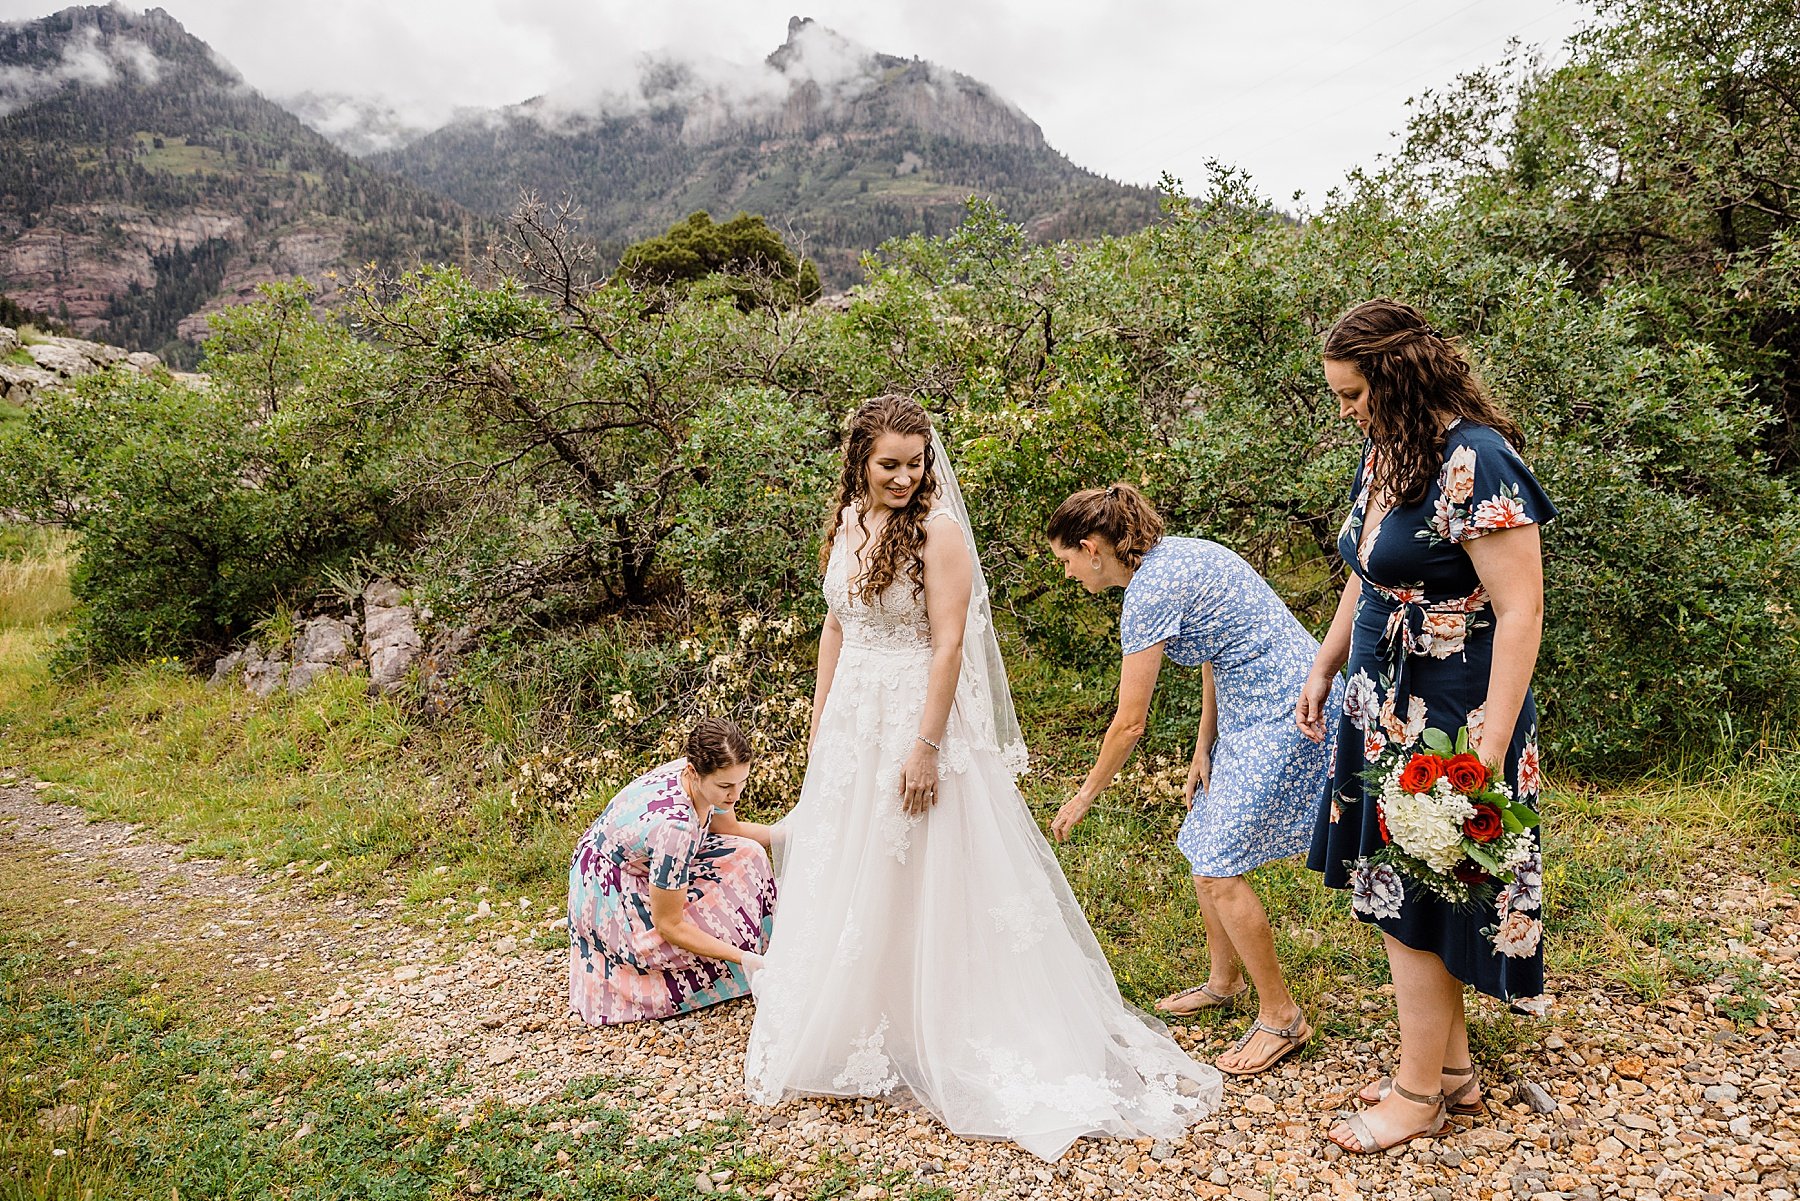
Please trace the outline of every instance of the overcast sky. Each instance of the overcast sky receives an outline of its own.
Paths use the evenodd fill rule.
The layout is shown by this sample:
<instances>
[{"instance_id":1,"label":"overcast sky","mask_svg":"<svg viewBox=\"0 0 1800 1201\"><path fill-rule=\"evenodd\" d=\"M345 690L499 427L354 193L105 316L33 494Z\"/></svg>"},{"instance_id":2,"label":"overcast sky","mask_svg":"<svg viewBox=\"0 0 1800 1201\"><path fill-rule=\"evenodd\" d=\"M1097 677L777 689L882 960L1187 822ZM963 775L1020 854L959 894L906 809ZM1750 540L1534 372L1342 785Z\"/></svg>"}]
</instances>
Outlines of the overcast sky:
<instances>
[{"instance_id":1,"label":"overcast sky","mask_svg":"<svg viewBox=\"0 0 1800 1201\"><path fill-rule=\"evenodd\" d=\"M807 0L653 0L167 0L163 6L271 97L307 90L379 95L418 123L436 124L458 105L500 106L551 90L595 92L627 87L648 52L743 64L757 61L783 40L789 15L807 15L876 50L932 60L986 81L1039 122L1050 142L1080 165L1126 181L1152 183L1165 169L1197 187L1211 158L1247 169L1263 194L1285 205L1297 189L1316 202L1353 167L1372 164L1405 125L1407 97L1450 83L1458 73L1498 59L1512 36L1556 52L1567 35L1592 16L1579 0L1116 0L1104 3L1057 0ZM0 20L31 19L62 7L51 0L0 0Z\"/></svg>"}]
</instances>

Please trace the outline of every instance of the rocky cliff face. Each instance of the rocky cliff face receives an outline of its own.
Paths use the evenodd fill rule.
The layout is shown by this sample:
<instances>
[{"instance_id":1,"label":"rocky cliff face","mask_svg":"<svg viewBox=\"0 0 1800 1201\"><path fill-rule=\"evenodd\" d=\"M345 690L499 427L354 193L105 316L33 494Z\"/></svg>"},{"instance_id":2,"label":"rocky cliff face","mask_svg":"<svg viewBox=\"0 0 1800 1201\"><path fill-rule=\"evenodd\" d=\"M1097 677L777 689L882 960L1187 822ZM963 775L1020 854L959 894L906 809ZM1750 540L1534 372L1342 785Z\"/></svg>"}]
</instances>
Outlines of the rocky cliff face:
<instances>
[{"instance_id":1,"label":"rocky cliff face","mask_svg":"<svg viewBox=\"0 0 1800 1201\"><path fill-rule=\"evenodd\" d=\"M180 248L241 239L246 229L242 217L222 211L158 212L127 205L52 206L27 228L13 221L0 226L0 286L16 303L38 312L55 314L78 332L93 333L107 326L118 298L157 287L156 260Z\"/></svg>"},{"instance_id":2,"label":"rocky cliff face","mask_svg":"<svg viewBox=\"0 0 1800 1201\"><path fill-rule=\"evenodd\" d=\"M478 211L502 216L523 190L578 199L596 240L615 246L663 232L699 208L722 220L746 210L805 237L807 252L835 287L855 282L860 254L893 236L946 232L959 222L968 196L990 197L1029 228L1074 238L1139 229L1157 218L1157 198L1150 189L1127 187L1083 171L1047 145L1038 125L983 83L928 62L877 53L799 17L763 68L713 79L688 63L661 63L646 71L632 91L582 99L551 94L500 112L469 116L372 162Z\"/></svg>"},{"instance_id":3,"label":"rocky cliff face","mask_svg":"<svg viewBox=\"0 0 1800 1201\"><path fill-rule=\"evenodd\" d=\"M160 9L139 14L111 6L68 9L40 20L0 28L0 293L85 335L191 363L209 311L251 296L257 282L304 275L329 301L333 268L346 276L371 259L398 270L425 261L459 261L466 246L484 243L479 224L447 202L368 169L251 89L206 46Z\"/></svg>"}]
</instances>

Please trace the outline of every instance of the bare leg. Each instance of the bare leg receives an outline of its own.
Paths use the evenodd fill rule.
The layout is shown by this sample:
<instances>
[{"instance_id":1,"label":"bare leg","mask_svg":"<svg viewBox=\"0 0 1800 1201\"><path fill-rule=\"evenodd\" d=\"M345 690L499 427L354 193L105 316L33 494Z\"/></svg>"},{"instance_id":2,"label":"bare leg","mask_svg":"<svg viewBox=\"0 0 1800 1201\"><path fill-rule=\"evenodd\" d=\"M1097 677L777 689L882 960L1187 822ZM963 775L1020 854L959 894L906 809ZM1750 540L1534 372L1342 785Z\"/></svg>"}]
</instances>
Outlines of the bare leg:
<instances>
[{"instance_id":1,"label":"bare leg","mask_svg":"<svg viewBox=\"0 0 1800 1201\"><path fill-rule=\"evenodd\" d=\"M1411 949L1385 933L1383 938L1395 987L1401 1042L1401 1058L1394 1077L1398 1084L1416 1094L1429 1096L1440 1092L1442 1073L1454 1037L1467 1060L1467 1038L1463 1015L1462 984L1446 970L1441 959L1433 953ZM1387 1096L1362 1114L1377 1142L1389 1144L1428 1125L1434 1118L1434 1107L1410 1101L1393 1090ZM1331 1131L1333 1140L1355 1138L1342 1122Z\"/></svg>"},{"instance_id":2,"label":"bare leg","mask_svg":"<svg viewBox=\"0 0 1800 1201\"><path fill-rule=\"evenodd\" d=\"M1265 911L1253 888L1242 876L1223 878L1196 877L1197 887L1229 935L1238 956L1256 988L1259 1008L1258 1021L1277 1028L1289 1027L1299 1015L1299 1007L1290 994L1276 956L1273 939ZM1240 1068L1259 1063L1283 1046L1283 1041L1259 1032L1242 1050L1226 1053L1219 1061L1222 1066Z\"/></svg>"},{"instance_id":3,"label":"bare leg","mask_svg":"<svg viewBox=\"0 0 1800 1201\"><path fill-rule=\"evenodd\" d=\"M1229 996L1244 987L1240 956L1228 929L1208 895L1205 878L1196 876L1194 880L1195 891L1206 934L1210 965L1207 987L1217 994ZM1175 994L1158 1001L1157 1008L1171 1012L1188 1012L1189 999L1175 1002Z\"/></svg>"},{"instance_id":4,"label":"bare leg","mask_svg":"<svg viewBox=\"0 0 1800 1201\"><path fill-rule=\"evenodd\" d=\"M1229 925L1210 895L1204 878L1196 876L1194 880L1195 892L1206 930L1210 962L1209 987L1222 994L1229 994L1243 987L1242 959Z\"/></svg>"},{"instance_id":5,"label":"bare leg","mask_svg":"<svg viewBox=\"0 0 1800 1201\"><path fill-rule=\"evenodd\" d=\"M1464 1072L1449 1074L1450 1069L1465 1069L1471 1066L1472 1060L1466 1021L1465 992L1459 985L1454 991L1454 1000L1449 1031L1443 1061L1445 1073L1440 1080L1440 1088L1447 1094L1469 1083L1470 1077ZM1381 1099L1382 1080L1372 1081L1359 1092L1358 1098L1371 1105L1378 1103ZM1478 1085L1460 1099L1464 1104L1481 1099L1483 1090Z\"/></svg>"}]
</instances>

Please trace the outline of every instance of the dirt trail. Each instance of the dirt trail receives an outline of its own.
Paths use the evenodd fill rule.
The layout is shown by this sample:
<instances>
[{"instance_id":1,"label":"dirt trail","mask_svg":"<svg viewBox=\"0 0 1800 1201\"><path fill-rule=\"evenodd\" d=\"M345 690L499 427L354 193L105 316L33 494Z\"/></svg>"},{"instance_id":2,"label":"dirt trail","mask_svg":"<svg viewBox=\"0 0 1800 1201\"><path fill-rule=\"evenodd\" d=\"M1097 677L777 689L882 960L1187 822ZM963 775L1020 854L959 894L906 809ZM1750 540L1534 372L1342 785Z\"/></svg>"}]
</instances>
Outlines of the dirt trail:
<instances>
[{"instance_id":1,"label":"dirt trail","mask_svg":"<svg viewBox=\"0 0 1800 1201\"><path fill-rule=\"evenodd\" d=\"M128 823L95 820L28 785L0 789L0 867L16 884L0 892L0 921L72 929L66 970L83 976L126 968L232 1007L300 1017L277 1054L310 1049L360 1060L407 1054L458 1065L467 1091L443 1104L462 1113L494 1098L521 1104L562 1095L569 1082L602 1075L619 1082L608 1094L643 1132L665 1134L745 1111L754 1150L790 1169L761 1191L774 1198L809 1195L804 1168L827 1150L915 1173L962 1196L1262 1198L1275 1195L1513 1199L1723 1197L1793 1201L1800 1190L1800 1039L1800 898L1752 878L1713 874L1688 895L1647 891L1647 902L1705 913L1719 922L1718 976L1645 1006L1616 988L1567 992L1518 1062L1488 1065L1492 1114L1452 1135L1367 1161L1338 1156L1320 1137L1351 1089L1380 1069L1369 1041L1334 1041L1249 1088L1232 1088L1221 1111L1178 1143L1084 1141L1051 1166L1006 1145L955 1140L926 1119L871 1102L801 1101L746 1111L740 1086L751 1007L744 1002L672 1021L590 1031L566 1012L567 953L550 915L488 893L403 919L399 897L368 901L313 895L311 872L182 858L181 850ZM1175 1031L1202 1058L1224 1049L1211 1030ZM1541 1088L1535 1113L1528 1094L1496 1078L1509 1073ZM1385 1018L1386 1002L1363 996L1338 1001Z\"/></svg>"}]
</instances>

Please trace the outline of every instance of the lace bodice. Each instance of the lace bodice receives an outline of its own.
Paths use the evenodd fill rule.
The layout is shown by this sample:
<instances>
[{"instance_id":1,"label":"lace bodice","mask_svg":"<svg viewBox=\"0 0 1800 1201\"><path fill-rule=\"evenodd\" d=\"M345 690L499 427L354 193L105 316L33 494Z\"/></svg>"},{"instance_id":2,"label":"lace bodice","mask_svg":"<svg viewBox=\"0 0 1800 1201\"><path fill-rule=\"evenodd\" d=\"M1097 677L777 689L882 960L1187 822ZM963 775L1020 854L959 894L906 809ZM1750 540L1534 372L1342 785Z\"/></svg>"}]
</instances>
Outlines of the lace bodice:
<instances>
[{"instance_id":1,"label":"lace bodice","mask_svg":"<svg viewBox=\"0 0 1800 1201\"><path fill-rule=\"evenodd\" d=\"M851 538L859 535L846 508L822 585L828 611L837 618L844 631L845 645L892 651L930 651L931 638L924 594L904 570L873 603L851 596L850 583L859 564L850 549ZM926 516L926 522L950 517L946 510L935 509Z\"/></svg>"}]
</instances>

